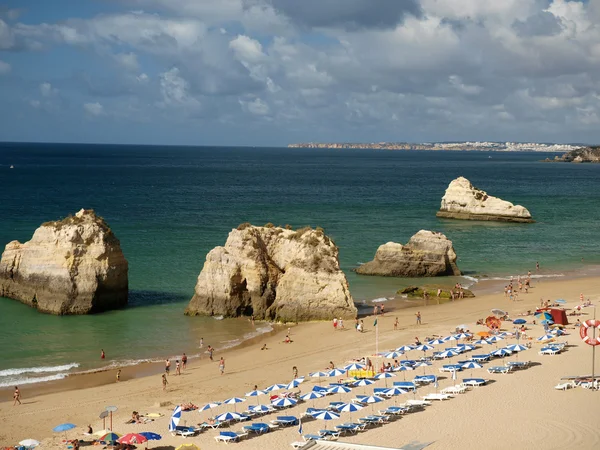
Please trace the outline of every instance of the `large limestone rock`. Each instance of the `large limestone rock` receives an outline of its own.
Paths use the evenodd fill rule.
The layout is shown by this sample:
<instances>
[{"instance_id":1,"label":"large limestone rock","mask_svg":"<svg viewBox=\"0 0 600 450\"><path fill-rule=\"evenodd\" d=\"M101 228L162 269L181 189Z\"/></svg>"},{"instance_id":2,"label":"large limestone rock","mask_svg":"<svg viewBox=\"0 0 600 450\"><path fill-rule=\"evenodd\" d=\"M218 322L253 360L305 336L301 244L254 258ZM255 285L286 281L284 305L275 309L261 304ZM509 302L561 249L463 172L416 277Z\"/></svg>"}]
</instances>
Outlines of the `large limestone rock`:
<instances>
[{"instance_id":1,"label":"large limestone rock","mask_svg":"<svg viewBox=\"0 0 600 450\"><path fill-rule=\"evenodd\" d=\"M522 206L511 203L489 195L485 192L476 188L465 177L459 177L451 182L446 191L441 202L441 207L437 214L438 217L457 219L514 222L524 222L529 223L534 222L529 211Z\"/></svg>"},{"instance_id":2,"label":"large limestone rock","mask_svg":"<svg viewBox=\"0 0 600 450\"><path fill-rule=\"evenodd\" d=\"M334 317L349 319L355 318L357 311L350 294L346 277L339 267L337 246L320 230L304 229L295 231L274 227L257 227L245 224L230 232L224 247L217 247L209 252L196 284L195 293L186 310L186 314L192 315L255 316L255 318L282 321L328 320Z\"/></svg>"},{"instance_id":3,"label":"large limestone rock","mask_svg":"<svg viewBox=\"0 0 600 450\"><path fill-rule=\"evenodd\" d=\"M456 264L456 255L452 243L444 234L425 230L422 230L412 236L407 245L391 242L381 245L378 249L373 260L357 268L356 272L363 275L372 275L402 277L424 277L454 275L460 275L461 273Z\"/></svg>"},{"instance_id":4,"label":"large limestone rock","mask_svg":"<svg viewBox=\"0 0 600 450\"><path fill-rule=\"evenodd\" d=\"M127 305L128 293L128 264L120 248L120 243L103 219L95 214L93 210L83 210L61 221L43 223L35 232L31 240L23 244L13 240L7 245L0 261L0 296L16 299L37 309L41 312L61 315L70 314L88 314L121 307Z\"/></svg>"}]
</instances>

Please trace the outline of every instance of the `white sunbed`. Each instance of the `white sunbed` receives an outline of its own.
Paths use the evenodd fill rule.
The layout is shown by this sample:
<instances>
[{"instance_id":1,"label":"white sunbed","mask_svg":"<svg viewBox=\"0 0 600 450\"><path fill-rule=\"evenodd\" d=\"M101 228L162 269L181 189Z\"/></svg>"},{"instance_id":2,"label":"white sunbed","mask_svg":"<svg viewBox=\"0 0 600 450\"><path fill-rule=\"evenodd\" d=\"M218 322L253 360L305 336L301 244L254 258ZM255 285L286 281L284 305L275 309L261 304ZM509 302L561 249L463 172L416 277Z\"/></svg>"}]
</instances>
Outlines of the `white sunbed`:
<instances>
[{"instance_id":1,"label":"white sunbed","mask_svg":"<svg viewBox=\"0 0 600 450\"><path fill-rule=\"evenodd\" d=\"M560 390L566 390L570 388L574 388L575 386L576 385L572 382L564 382L566 383L561 383L555 386L555 389Z\"/></svg>"},{"instance_id":2,"label":"white sunbed","mask_svg":"<svg viewBox=\"0 0 600 450\"><path fill-rule=\"evenodd\" d=\"M431 405L431 402L430 401L415 399L410 399L405 402L405 405L410 406L426 406Z\"/></svg>"},{"instance_id":3,"label":"white sunbed","mask_svg":"<svg viewBox=\"0 0 600 450\"><path fill-rule=\"evenodd\" d=\"M442 395L443 394L461 394L466 392L467 388L464 386L457 385L459 386L453 386L447 387L441 390Z\"/></svg>"},{"instance_id":4,"label":"white sunbed","mask_svg":"<svg viewBox=\"0 0 600 450\"><path fill-rule=\"evenodd\" d=\"M430 401L437 400L441 401L446 400L453 398L453 396L449 394L441 393L431 393L427 395L422 397L424 399L422 400Z\"/></svg>"},{"instance_id":5,"label":"white sunbed","mask_svg":"<svg viewBox=\"0 0 600 450\"><path fill-rule=\"evenodd\" d=\"M549 348L547 348L539 352L540 355L555 355L559 353L561 351Z\"/></svg>"},{"instance_id":6,"label":"white sunbed","mask_svg":"<svg viewBox=\"0 0 600 450\"><path fill-rule=\"evenodd\" d=\"M214 437L217 442L223 442L227 444L227 443L234 442L238 441L244 437L248 436L248 433L244 431L239 431L241 432L223 432L220 434Z\"/></svg>"}]
</instances>

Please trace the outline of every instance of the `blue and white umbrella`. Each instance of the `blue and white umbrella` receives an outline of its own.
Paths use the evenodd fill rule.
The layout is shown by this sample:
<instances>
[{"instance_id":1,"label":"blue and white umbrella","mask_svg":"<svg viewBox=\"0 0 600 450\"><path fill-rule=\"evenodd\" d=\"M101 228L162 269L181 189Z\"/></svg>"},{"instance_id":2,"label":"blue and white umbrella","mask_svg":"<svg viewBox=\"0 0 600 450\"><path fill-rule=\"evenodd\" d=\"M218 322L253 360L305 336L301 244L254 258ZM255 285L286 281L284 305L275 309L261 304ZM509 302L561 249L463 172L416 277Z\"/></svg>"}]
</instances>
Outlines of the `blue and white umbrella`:
<instances>
[{"instance_id":1,"label":"blue and white umbrella","mask_svg":"<svg viewBox=\"0 0 600 450\"><path fill-rule=\"evenodd\" d=\"M321 393L316 391L312 391L299 397L304 401L306 401L313 400L313 407L314 405L314 400L321 398L325 395Z\"/></svg>"},{"instance_id":2,"label":"blue and white umbrella","mask_svg":"<svg viewBox=\"0 0 600 450\"><path fill-rule=\"evenodd\" d=\"M450 336L446 336L440 339L444 342L447 342L453 340L457 340L457 338L451 335Z\"/></svg>"},{"instance_id":3,"label":"blue and white umbrella","mask_svg":"<svg viewBox=\"0 0 600 450\"><path fill-rule=\"evenodd\" d=\"M381 401L385 400L383 398L376 395L372 395L374 396L361 397L359 402L363 403L372 404L373 407L375 403L383 402Z\"/></svg>"},{"instance_id":4,"label":"blue and white umbrella","mask_svg":"<svg viewBox=\"0 0 600 450\"><path fill-rule=\"evenodd\" d=\"M212 403L208 403L199 409L199 413L200 412L215 408L221 405L221 403L219 402L210 402Z\"/></svg>"},{"instance_id":5,"label":"blue and white umbrella","mask_svg":"<svg viewBox=\"0 0 600 450\"><path fill-rule=\"evenodd\" d=\"M491 353L492 355L497 356L504 357L512 354L512 352L511 351L506 349L507 348L501 348Z\"/></svg>"},{"instance_id":6,"label":"blue and white umbrella","mask_svg":"<svg viewBox=\"0 0 600 450\"><path fill-rule=\"evenodd\" d=\"M265 413L272 411L272 408L268 406L260 404L258 405L250 405L248 409L254 412Z\"/></svg>"},{"instance_id":7,"label":"blue and white umbrella","mask_svg":"<svg viewBox=\"0 0 600 450\"><path fill-rule=\"evenodd\" d=\"M471 377L472 375L472 370L475 369L480 369L484 367L482 365L478 363L473 361L470 361L462 365L462 368L465 369L470 369L471 371Z\"/></svg>"},{"instance_id":8,"label":"blue and white umbrella","mask_svg":"<svg viewBox=\"0 0 600 450\"><path fill-rule=\"evenodd\" d=\"M346 371L345 371L338 369L333 369L327 373L327 376L330 377L336 377L340 376L345 375Z\"/></svg>"},{"instance_id":9,"label":"blue and white umbrella","mask_svg":"<svg viewBox=\"0 0 600 450\"><path fill-rule=\"evenodd\" d=\"M275 384L270 386L265 389L266 392L271 392L283 389L285 389L287 385L285 384Z\"/></svg>"},{"instance_id":10,"label":"blue and white umbrella","mask_svg":"<svg viewBox=\"0 0 600 450\"><path fill-rule=\"evenodd\" d=\"M258 397L267 394L267 392L262 390L254 390L245 394L246 397L257 397L257 403L258 405L259 401Z\"/></svg>"},{"instance_id":11,"label":"blue and white umbrella","mask_svg":"<svg viewBox=\"0 0 600 450\"><path fill-rule=\"evenodd\" d=\"M536 339L539 341L546 341L550 340L555 339L555 336L554 336L550 334L545 334L547 335L542 336Z\"/></svg>"},{"instance_id":12,"label":"blue and white umbrella","mask_svg":"<svg viewBox=\"0 0 600 450\"><path fill-rule=\"evenodd\" d=\"M351 388L341 385L336 385L327 389L328 392L331 393L337 393L339 394L351 392Z\"/></svg>"},{"instance_id":13,"label":"blue and white umbrella","mask_svg":"<svg viewBox=\"0 0 600 450\"><path fill-rule=\"evenodd\" d=\"M429 345L441 345L445 343L446 342L441 339L436 339L428 342Z\"/></svg>"},{"instance_id":14,"label":"blue and white umbrella","mask_svg":"<svg viewBox=\"0 0 600 450\"><path fill-rule=\"evenodd\" d=\"M506 347L506 348L512 352L518 352L523 351L528 349L527 347L519 344L513 344Z\"/></svg>"},{"instance_id":15,"label":"blue and white umbrella","mask_svg":"<svg viewBox=\"0 0 600 450\"><path fill-rule=\"evenodd\" d=\"M425 361L421 361L414 365L415 369L417 367L424 367L423 372L425 375L425 367L429 366L432 364L430 363Z\"/></svg>"},{"instance_id":16,"label":"blue and white umbrella","mask_svg":"<svg viewBox=\"0 0 600 450\"><path fill-rule=\"evenodd\" d=\"M388 372L384 372L377 374L374 378L379 380L380 379L384 379L393 377L397 376L392 373Z\"/></svg>"},{"instance_id":17,"label":"blue and white umbrella","mask_svg":"<svg viewBox=\"0 0 600 450\"><path fill-rule=\"evenodd\" d=\"M513 324L520 325L527 323L527 320L520 318L513 320Z\"/></svg>"},{"instance_id":18,"label":"blue and white umbrella","mask_svg":"<svg viewBox=\"0 0 600 450\"><path fill-rule=\"evenodd\" d=\"M513 335L513 333L505 331L501 333L500 332L499 336L504 337L512 337Z\"/></svg>"},{"instance_id":19,"label":"blue and white umbrella","mask_svg":"<svg viewBox=\"0 0 600 450\"><path fill-rule=\"evenodd\" d=\"M293 381L295 381L299 383L303 383L305 381L305 377L304 376L300 376L300 377L294 379Z\"/></svg>"},{"instance_id":20,"label":"blue and white umbrella","mask_svg":"<svg viewBox=\"0 0 600 450\"><path fill-rule=\"evenodd\" d=\"M297 388L300 384L301 383L296 380L292 380L291 382L286 385L285 389L289 390Z\"/></svg>"},{"instance_id":21,"label":"blue and white umbrella","mask_svg":"<svg viewBox=\"0 0 600 450\"><path fill-rule=\"evenodd\" d=\"M491 343L495 343L499 341L504 340L501 336L493 336L487 339L487 341Z\"/></svg>"},{"instance_id":22,"label":"blue and white umbrella","mask_svg":"<svg viewBox=\"0 0 600 450\"><path fill-rule=\"evenodd\" d=\"M406 371L410 371L414 370L411 366L401 365L399 367L393 368L393 370L394 372L399 371L403 371L404 373L404 379L406 382Z\"/></svg>"},{"instance_id":23,"label":"blue and white umbrella","mask_svg":"<svg viewBox=\"0 0 600 450\"><path fill-rule=\"evenodd\" d=\"M445 358L452 357L458 355L458 352L457 352L453 350L447 350L442 352L437 355L438 357Z\"/></svg>"},{"instance_id":24,"label":"blue and white umbrella","mask_svg":"<svg viewBox=\"0 0 600 450\"><path fill-rule=\"evenodd\" d=\"M417 350L425 352L429 350L432 350L434 347L430 345L426 344L422 344L418 346L417 345L416 350Z\"/></svg>"},{"instance_id":25,"label":"blue and white umbrella","mask_svg":"<svg viewBox=\"0 0 600 450\"><path fill-rule=\"evenodd\" d=\"M458 340L463 339L470 337L471 337L471 334L465 333L454 334L454 338Z\"/></svg>"},{"instance_id":26,"label":"blue and white umbrella","mask_svg":"<svg viewBox=\"0 0 600 450\"><path fill-rule=\"evenodd\" d=\"M403 346L399 347L395 350L397 351L402 352L407 352L411 351L415 349L415 347L410 345L405 345Z\"/></svg>"},{"instance_id":27,"label":"blue and white umbrella","mask_svg":"<svg viewBox=\"0 0 600 450\"><path fill-rule=\"evenodd\" d=\"M280 408L293 406L297 404L296 400L290 398L284 397L285 398L280 398L272 402L272 405L276 407L282 407Z\"/></svg>"},{"instance_id":28,"label":"blue and white umbrella","mask_svg":"<svg viewBox=\"0 0 600 450\"><path fill-rule=\"evenodd\" d=\"M169 431L174 431L178 425L180 421L182 412L181 406L177 406L174 410L170 419L169 426Z\"/></svg>"},{"instance_id":29,"label":"blue and white umbrella","mask_svg":"<svg viewBox=\"0 0 600 450\"><path fill-rule=\"evenodd\" d=\"M216 420L220 422L228 422L234 420L238 420L242 417L239 413L235 412L227 412L219 415L215 417L215 421Z\"/></svg>"},{"instance_id":30,"label":"blue and white umbrella","mask_svg":"<svg viewBox=\"0 0 600 450\"><path fill-rule=\"evenodd\" d=\"M361 370L365 369L365 365L363 364L356 363L352 363L348 365L343 368L347 371Z\"/></svg>"},{"instance_id":31,"label":"blue and white umbrella","mask_svg":"<svg viewBox=\"0 0 600 450\"><path fill-rule=\"evenodd\" d=\"M359 387L357 386L366 386L370 385L374 383L374 381L369 379L361 379L357 381L352 385Z\"/></svg>"},{"instance_id":32,"label":"blue and white umbrella","mask_svg":"<svg viewBox=\"0 0 600 450\"><path fill-rule=\"evenodd\" d=\"M385 394L389 396L395 396L404 394L408 393L408 391L399 387L394 386L389 389L385 391Z\"/></svg>"},{"instance_id":33,"label":"blue and white umbrella","mask_svg":"<svg viewBox=\"0 0 600 450\"><path fill-rule=\"evenodd\" d=\"M360 404L352 403L345 403L343 404L338 406L337 409L340 412L347 412L352 413L360 410L364 408Z\"/></svg>"},{"instance_id":34,"label":"blue and white umbrella","mask_svg":"<svg viewBox=\"0 0 600 450\"><path fill-rule=\"evenodd\" d=\"M490 341L483 339L481 339L477 341L476 340L475 344L482 345L492 345L492 342L488 342Z\"/></svg>"},{"instance_id":35,"label":"blue and white umbrella","mask_svg":"<svg viewBox=\"0 0 600 450\"><path fill-rule=\"evenodd\" d=\"M318 372L314 372L309 374L310 377L314 378L318 378L318 384L320 385L322 376L323 377L327 377L329 373L325 372L319 371Z\"/></svg>"},{"instance_id":36,"label":"blue and white umbrella","mask_svg":"<svg viewBox=\"0 0 600 450\"><path fill-rule=\"evenodd\" d=\"M394 351L392 352L384 353L383 356L388 359L396 359L403 355L403 353L398 351Z\"/></svg>"},{"instance_id":37,"label":"blue and white umbrella","mask_svg":"<svg viewBox=\"0 0 600 450\"><path fill-rule=\"evenodd\" d=\"M224 401L223 404L233 404L234 406L234 410L236 409L236 405L237 403L241 403L246 401L247 400L243 398L233 397Z\"/></svg>"},{"instance_id":38,"label":"blue and white umbrella","mask_svg":"<svg viewBox=\"0 0 600 450\"><path fill-rule=\"evenodd\" d=\"M319 411L312 415L315 419L324 420L326 421L339 419L339 414L329 411Z\"/></svg>"}]
</instances>

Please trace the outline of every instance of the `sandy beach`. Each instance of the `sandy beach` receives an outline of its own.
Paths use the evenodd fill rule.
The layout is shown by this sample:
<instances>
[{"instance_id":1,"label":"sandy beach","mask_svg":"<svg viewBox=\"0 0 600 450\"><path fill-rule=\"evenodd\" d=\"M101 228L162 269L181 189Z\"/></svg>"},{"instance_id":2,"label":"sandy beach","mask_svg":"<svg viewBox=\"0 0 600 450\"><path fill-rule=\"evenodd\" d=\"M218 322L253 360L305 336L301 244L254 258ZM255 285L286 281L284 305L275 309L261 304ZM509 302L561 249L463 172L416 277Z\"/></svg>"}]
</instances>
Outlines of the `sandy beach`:
<instances>
[{"instance_id":1,"label":"sandy beach","mask_svg":"<svg viewBox=\"0 0 600 450\"><path fill-rule=\"evenodd\" d=\"M121 383L114 382L115 373L92 374L88 377L106 377L104 384L85 376L70 377L63 382L72 384L70 389L50 393L51 388L23 386L21 390L23 405L12 407L12 391L2 391L0 407L0 445L11 445L29 437L43 442L40 448L64 448L65 433L53 433L52 428L61 423L72 422L78 426L67 433L68 438L84 438L85 427L90 423L94 431L102 429L102 420L97 417L109 404L119 407L113 418L113 431L120 433L152 431L163 435L162 441L150 443L149 448L172 448L184 443L194 443L203 449L214 449L225 445L214 441L219 430L210 430L191 438L173 437L167 430L170 413L177 404L189 402L199 405L236 396L242 397L257 384L260 390L274 383L289 382L292 378L292 367L297 365L300 375L326 368L331 360L338 367L350 360L375 354L374 317L366 317L364 334L356 332L352 323L346 323L346 329L335 331L330 323L308 323L290 327L292 344L283 343L286 329L268 336L263 336L248 345L214 354L214 363L206 359L194 360L180 377L171 372L167 389L163 392L160 377L155 368L133 368L128 370L147 371L147 376L130 379L129 372L124 370ZM409 443L430 443L430 449L476 448L503 449L517 446L521 449L598 448L600 439L596 416L600 412L599 393L579 388L562 391L553 389L563 376L591 374L591 348L580 340L578 331L571 324L567 329L569 335L559 339L570 343L566 352L553 356L538 355L540 344L532 340L533 349L520 353L519 359L538 363L527 369L507 374L491 375L484 369L475 370L473 375L493 380L487 386L476 388L447 401L434 403L421 412L410 413L391 423L351 436L341 437L340 441L372 444L397 448ZM460 324L467 324L472 332L483 331L484 327L474 325L476 320L488 316L492 308L500 308L509 312L512 318L539 305L541 299L567 299L566 308L576 306L581 292L596 305L600 300L600 277L564 280L536 280L528 294L522 294L518 302L511 302L500 292L440 305L417 306L388 312L378 319L379 351L390 349L435 335L447 336ZM237 445L246 449L291 448L290 443L301 440L296 426L248 438ZM201 413L196 411L183 413L182 424L192 425L200 423L212 415L230 410L234 407L222 406L214 410ZM134 409L142 413L160 413L165 415L147 424L125 424ZM266 422L282 414L299 416L313 401L258 419ZM357 388L341 397L343 401L386 384L384 379L366 388ZM325 427L324 421L303 421L303 433L313 433ZM593 308L584 308L581 316L568 318L571 322L593 318ZM529 325L528 335L535 338L543 334L543 327ZM336 395L316 400L313 405L320 407L340 398ZM438 368L453 361L445 360L427 368L427 373L439 374ZM309 379L298 388L304 393L312 389L317 380ZM418 388L417 398L435 391L433 386ZM439 389L455 384L448 375L439 381ZM225 375L219 375L218 360L222 355L225 359ZM327 423L328 428L351 418L346 412L339 420ZM418 309L423 316L423 325L416 325L415 314ZM241 412L257 398L252 398L236 407ZM395 403L393 399L377 405L376 410ZM396 399L400 403L414 396L407 394ZM396 316L399 321L399 331L392 330ZM458 380L471 374L466 371L458 375ZM402 373L387 382L404 379ZM231 426L234 431L242 428L242 423ZM503 328L512 330L512 324L505 322ZM408 372L407 378L411 379L416 373ZM515 343L515 339L508 339L505 344ZM266 395L258 398L265 404ZM361 416L354 412L353 420ZM265 343L268 350L260 350Z\"/></svg>"}]
</instances>

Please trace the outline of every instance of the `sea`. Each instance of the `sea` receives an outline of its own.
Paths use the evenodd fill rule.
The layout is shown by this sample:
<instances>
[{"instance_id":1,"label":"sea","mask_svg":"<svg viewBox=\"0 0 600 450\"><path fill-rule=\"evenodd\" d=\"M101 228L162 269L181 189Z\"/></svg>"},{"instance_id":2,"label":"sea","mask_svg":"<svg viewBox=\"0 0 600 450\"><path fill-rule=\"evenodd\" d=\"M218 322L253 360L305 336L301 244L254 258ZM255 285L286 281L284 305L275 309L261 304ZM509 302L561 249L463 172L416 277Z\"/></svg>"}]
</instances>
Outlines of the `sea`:
<instances>
[{"instance_id":1,"label":"sea","mask_svg":"<svg viewBox=\"0 0 600 450\"><path fill-rule=\"evenodd\" d=\"M231 229L242 223L322 227L340 248L340 266L346 273L355 302L362 307L393 299L398 289L414 284L414 280L357 276L352 269L372 258L378 246L389 241L405 243L417 230L426 229L444 232L453 242L464 277L446 280L471 285L483 279L503 279L532 270L538 278L568 276L600 263L600 165L539 162L555 154L502 152L340 150L240 147L199 147L0 143L0 246L13 240L28 241L39 224L91 208L106 219L118 238L129 264L129 307L96 315L60 317L42 314L12 299L0 298L0 388L60 379L70 374L175 358L185 352L191 357L202 355L209 344L218 349L231 347L272 330L276 325L258 321L254 327L246 318L228 319L183 316L207 253L216 246L224 244ZM435 217L448 182L459 176L466 176L473 184L491 194L527 207L537 221L532 225L448 220ZM101 348L106 352L107 360L100 360ZM541 271L534 271L537 260Z\"/></svg>"}]
</instances>

